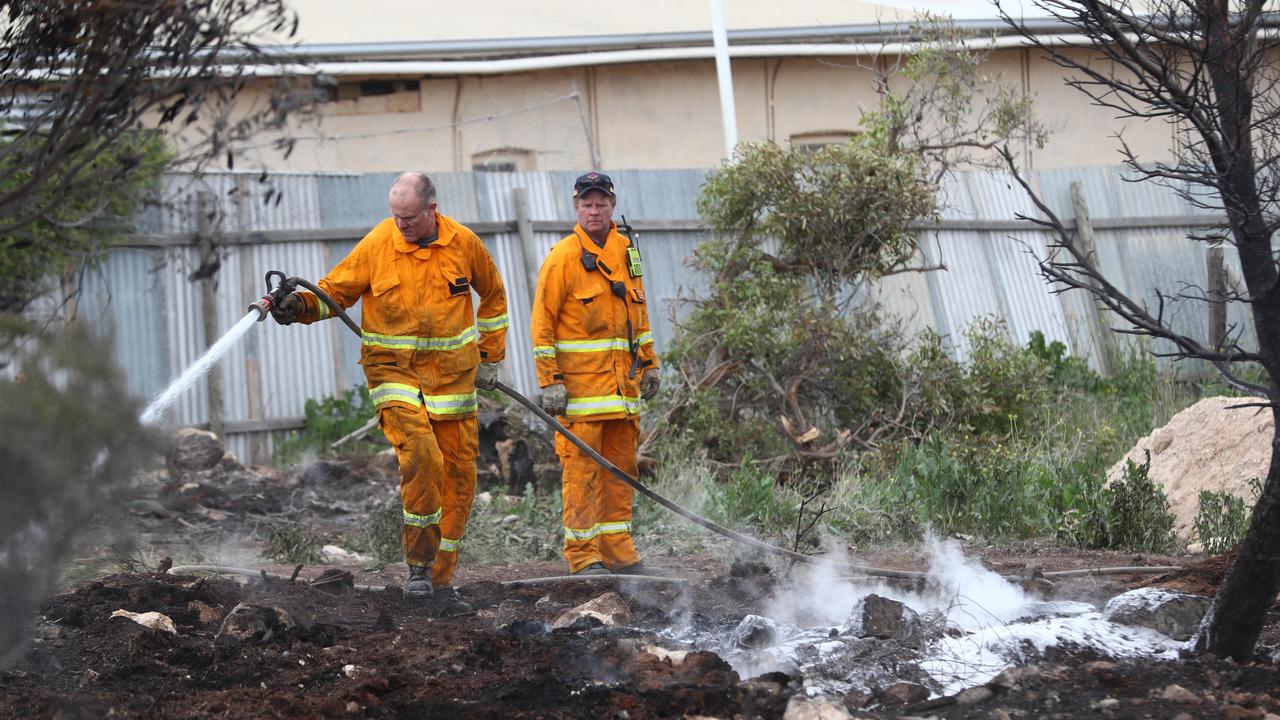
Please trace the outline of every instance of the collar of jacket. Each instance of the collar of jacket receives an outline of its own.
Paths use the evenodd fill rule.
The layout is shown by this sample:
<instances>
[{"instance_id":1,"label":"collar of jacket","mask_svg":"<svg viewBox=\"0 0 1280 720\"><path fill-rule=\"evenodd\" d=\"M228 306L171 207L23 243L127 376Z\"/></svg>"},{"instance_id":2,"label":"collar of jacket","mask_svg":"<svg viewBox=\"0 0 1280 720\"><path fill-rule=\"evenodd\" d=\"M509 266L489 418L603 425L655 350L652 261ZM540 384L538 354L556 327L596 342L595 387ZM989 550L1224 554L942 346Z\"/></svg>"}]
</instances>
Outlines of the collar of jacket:
<instances>
[{"instance_id":1,"label":"collar of jacket","mask_svg":"<svg viewBox=\"0 0 1280 720\"><path fill-rule=\"evenodd\" d=\"M393 247L399 252L409 254L430 248L447 246L457 234L457 226L451 219L437 212L435 216L437 229L437 240L425 248L406 240L396 227L392 219L393 239Z\"/></svg>"},{"instance_id":2,"label":"collar of jacket","mask_svg":"<svg viewBox=\"0 0 1280 720\"><path fill-rule=\"evenodd\" d=\"M580 244L584 250L599 258L600 254L607 248L615 236L626 247L628 242L627 238L618 232L616 223L611 221L609 232L606 238L604 246L597 245L581 225L575 225L573 232L579 238Z\"/></svg>"}]
</instances>

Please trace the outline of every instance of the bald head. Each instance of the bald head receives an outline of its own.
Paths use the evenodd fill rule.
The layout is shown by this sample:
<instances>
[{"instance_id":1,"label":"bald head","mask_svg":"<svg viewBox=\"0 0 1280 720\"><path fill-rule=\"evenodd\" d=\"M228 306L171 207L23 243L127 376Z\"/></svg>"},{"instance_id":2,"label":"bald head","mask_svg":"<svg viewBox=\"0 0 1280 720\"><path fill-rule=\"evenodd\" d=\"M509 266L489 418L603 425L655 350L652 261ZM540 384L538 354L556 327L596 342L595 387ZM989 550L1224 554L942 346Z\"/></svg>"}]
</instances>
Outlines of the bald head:
<instances>
[{"instance_id":1,"label":"bald head","mask_svg":"<svg viewBox=\"0 0 1280 720\"><path fill-rule=\"evenodd\" d=\"M406 172L397 177L391 189L391 195L393 199L398 196L407 200L411 196L417 199L420 209L424 209L436 200L436 190L434 185L425 173L417 172Z\"/></svg>"},{"instance_id":2,"label":"bald head","mask_svg":"<svg viewBox=\"0 0 1280 720\"><path fill-rule=\"evenodd\" d=\"M400 175L393 184L389 194L389 202L391 213L399 230L408 242L414 242L435 235L437 231L435 215L436 207L436 189L428 176L419 172L407 172Z\"/></svg>"}]
</instances>

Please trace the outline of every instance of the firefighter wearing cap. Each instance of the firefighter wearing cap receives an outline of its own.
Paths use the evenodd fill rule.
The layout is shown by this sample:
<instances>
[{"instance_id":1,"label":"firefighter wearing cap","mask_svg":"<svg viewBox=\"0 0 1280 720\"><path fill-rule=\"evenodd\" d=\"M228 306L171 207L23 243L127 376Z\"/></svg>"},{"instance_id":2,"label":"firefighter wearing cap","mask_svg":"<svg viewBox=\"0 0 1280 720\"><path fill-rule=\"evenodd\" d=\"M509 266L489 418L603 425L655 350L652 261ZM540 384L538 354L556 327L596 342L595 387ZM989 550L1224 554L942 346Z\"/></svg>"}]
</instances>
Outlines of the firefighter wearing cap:
<instances>
[{"instance_id":1,"label":"firefighter wearing cap","mask_svg":"<svg viewBox=\"0 0 1280 720\"><path fill-rule=\"evenodd\" d=\"M410 575L403 588L406 596L433 597L453 610L462 609L451 588L459 547L475 494L478 435L476 388L493 389L504 354L508 320L504 285L485 246L471 230L437 211L435 187L424 173L404 173L393 183L389 197L391 215L368 233L317 285L345 309L361 300L362 343L361 360L383 432L396 450L401 470L402 540ZM310 323L330 317L329 307L311 293L293 293L271 310L278 323ZM480 297L479 309L473 309L473 288Z\"/></svg>"},{"instance_id":2,"label":"firefighter wearing cap","mask_svg":"<svg viewBox=\"0 0 1280 720\"><path fill-rule=\"evenodd\" d=\"M640 400L652 397L659 390L658 364L649 325L639 248L612 221L616 198L610 177L594 171L577 178L573 196L578 222L572 234L555 244L540 269L531 323L538 382L543 389L542 406L549 414L561 416L570 431L628 474L636 475ZM641 573L643 569L631 535L633 489L609 473L559 435L555 445L563 467L563 553L572 574Z\"/></svg>"}]
</instances>

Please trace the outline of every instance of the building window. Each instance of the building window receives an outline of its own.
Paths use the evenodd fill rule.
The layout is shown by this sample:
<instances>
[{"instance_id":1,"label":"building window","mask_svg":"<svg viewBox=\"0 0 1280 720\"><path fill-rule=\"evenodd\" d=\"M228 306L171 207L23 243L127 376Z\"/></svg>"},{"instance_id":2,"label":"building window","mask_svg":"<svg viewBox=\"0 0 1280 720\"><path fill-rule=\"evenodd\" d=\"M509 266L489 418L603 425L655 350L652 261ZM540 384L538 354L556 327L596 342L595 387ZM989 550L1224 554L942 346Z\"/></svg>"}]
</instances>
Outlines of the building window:
<instances>
[{"instance_id":1,"label":"building window","mask_svg":"<svg viewBox=\"0 0 1280 720\"><path fill-rule=\"evenodd\" d=\"M536 156L534 151L522 148L506 147L502 147L477 153L472 155L472 170L480 172L520 172L536 170Z\"/></svg>"},{"instance_id":2,"label":"building window","mask_svg":"<svg viewBox=\"0 0 1280 720\"><path fill-rule=\"evenodd\" d=\"M416 112L420 110L420 97L418 81L372 79L341 82L328 87L325 112L336 115L373 114L404 112Z\"/></svg>"},{"instance_id":3,"label":"building window","mask_svg":"<svg viewBox=\"0 0 1280 720\"><path fill-rule=\"evenodd\" d=\"M791 146L815 150L831 145L844 145L858 133L850 130L819 130L792 134L789 139Z\"/></svg>"}]
</instances>

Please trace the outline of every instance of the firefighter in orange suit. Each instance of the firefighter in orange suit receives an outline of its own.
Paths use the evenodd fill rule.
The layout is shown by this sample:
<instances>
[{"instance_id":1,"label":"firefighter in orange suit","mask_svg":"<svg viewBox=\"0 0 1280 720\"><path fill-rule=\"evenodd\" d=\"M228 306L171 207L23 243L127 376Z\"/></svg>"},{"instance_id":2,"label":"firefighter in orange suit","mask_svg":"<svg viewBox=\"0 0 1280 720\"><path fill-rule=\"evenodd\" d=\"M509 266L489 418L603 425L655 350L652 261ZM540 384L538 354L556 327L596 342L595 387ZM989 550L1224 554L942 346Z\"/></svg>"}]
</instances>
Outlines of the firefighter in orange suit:
<instances>
[{"instance_id":1,"label":"firefighter in orange suit","mask_svg":"<svg viewBox=\"0 0 1280 720\"><path fill-rule=\"evenodd\" d=\"M538 383L543 389L542 406L549 414L561 416L570 431L628 474L636 475L640 400L652 397L659 389L658 365L649 324L639 248L611 221L617 200L609 176L593 171L576 179L573 196L578 222L573 233L555 244L541 267L532 312L531 326ZM644 573L631 536L633 490L559 435L555 446L563 467L563 553L572 574Z\"/></svg>"},{"instance_id":2,"label":"firefighter in orange suit","mask_svg":"<svg viewBox=\"0 0 1280 720\"><path fill-rule=\"evenodd\" d=\"M393 183L389 198L391 216L380 223L317 285L345 309L362 300L362 359L372 401L379 412L381 429L395 449L400 463L403 513L402 541L410 574L403 588L406 596L428 597L457 610L460 603L451 587L458 551L475 494L478 435L476 388L493 389L504 354L508 318L504 285L487 250L475 233L437 210L435 186L423 173L404 173ZM311 293L299 292L288 296L271 311L278 322L313 322L331 317L328 306ZM473 288L480 298L478 310L473 309Z\"/></svg>"}]
</instances>

